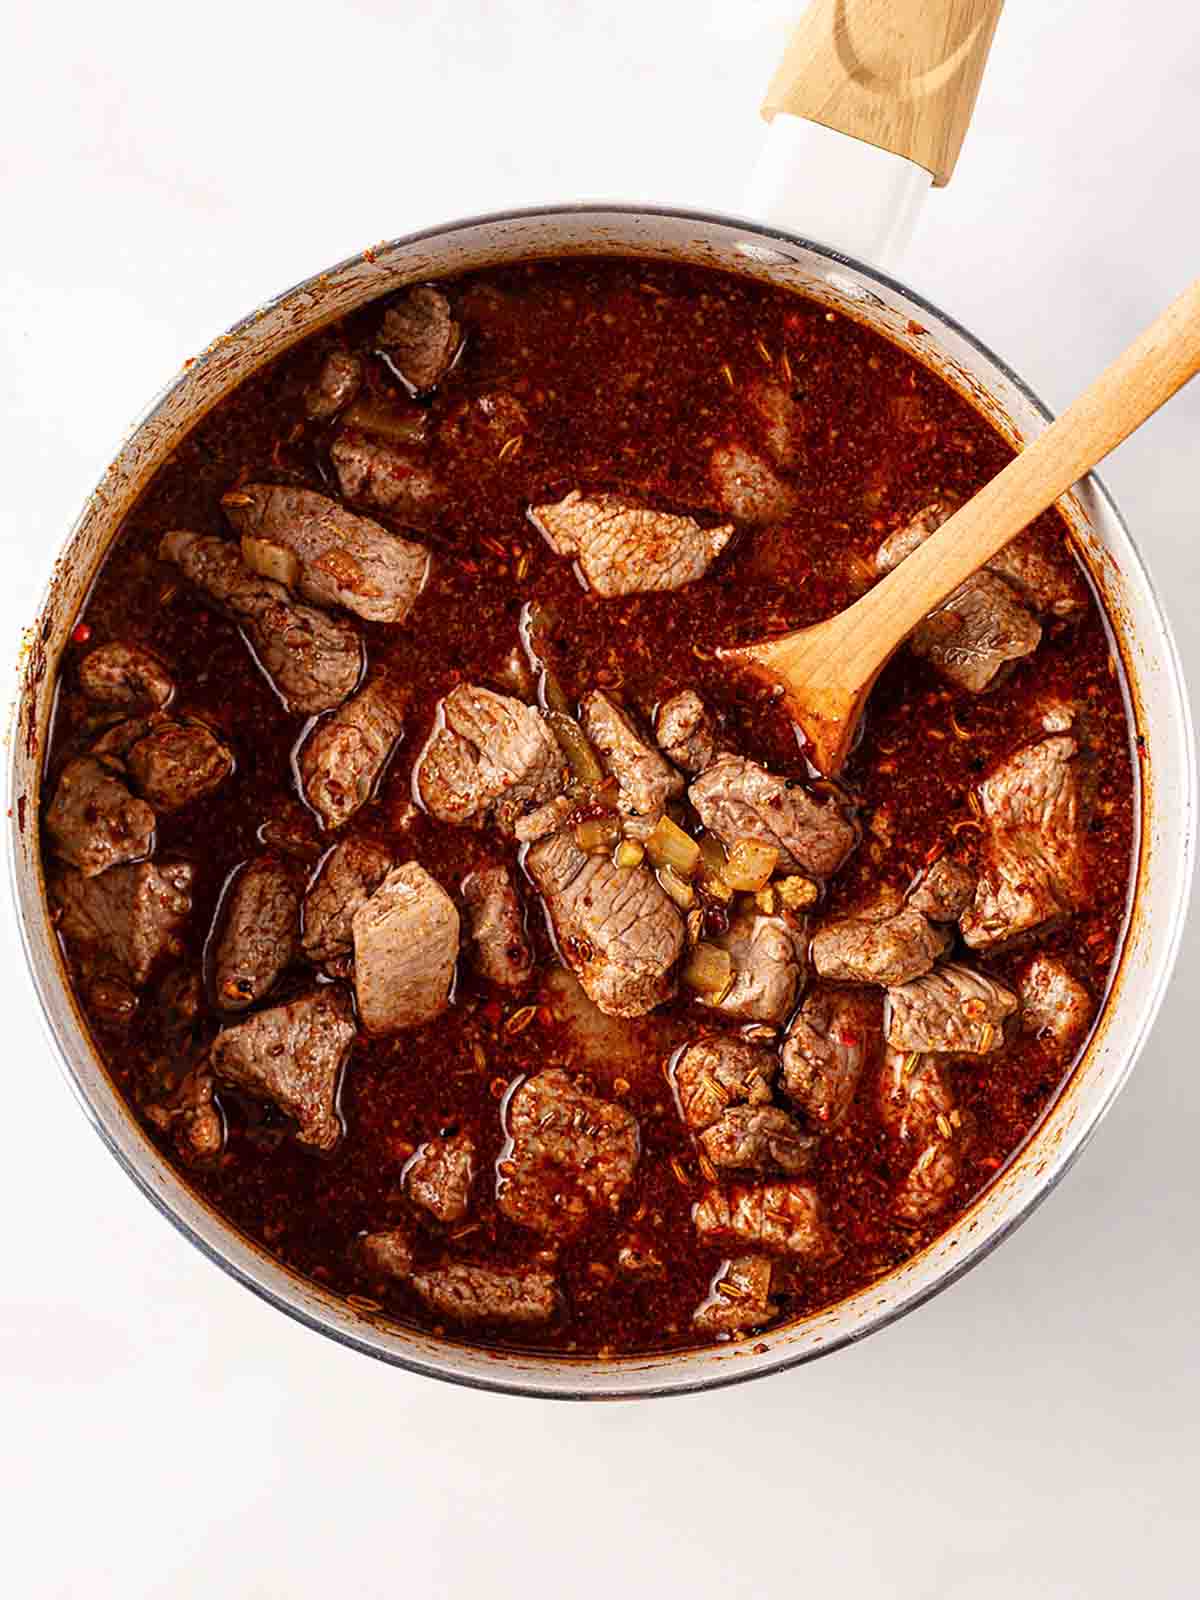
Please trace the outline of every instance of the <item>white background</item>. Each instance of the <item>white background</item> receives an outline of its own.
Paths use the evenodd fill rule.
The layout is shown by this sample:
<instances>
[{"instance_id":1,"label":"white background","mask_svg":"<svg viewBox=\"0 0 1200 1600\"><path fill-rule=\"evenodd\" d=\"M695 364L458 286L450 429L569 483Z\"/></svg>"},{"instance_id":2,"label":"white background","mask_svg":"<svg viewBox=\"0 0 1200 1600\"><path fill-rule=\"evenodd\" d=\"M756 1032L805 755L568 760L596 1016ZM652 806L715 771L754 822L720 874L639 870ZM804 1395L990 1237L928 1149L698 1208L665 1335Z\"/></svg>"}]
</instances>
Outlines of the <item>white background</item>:
<instances>
[{"instance_id":1,"label":"white background","mask_svg":"<svg viewBox=\"0 0 1200 1600\"><path fill-rule=\"evenodd\" d=\"M9 924L3 924L0 1186L0 1593L17 1597L173 1597L747 1595L929 1596L949 1600L1196 1594L1200 1180L1195 925L1171 996L1134 1080L1067 1183L1008 1244L949 1293L868 1343L804 1370L712 1396L590 1409L466 1393L383 1368L292 1325L208 1265L137 1195L84 1123L41 1039ZM59 541L127 423L188 354L269 294L378 238L479 209L596 196L734 207L761 134L754 110L790 21L787 0L496 0L163 4L62 2L8 8L0 102L3 535L0 635L10 653ZM1013 363L1052 405L1060 406L1200 269L1200 29L1191 0L1011 0L955 182L930 201L903 272ZM1195 685L1200 664L1199 384L1114 457L1106 473L1165 595Z\"/></svg>"}]
</instances>

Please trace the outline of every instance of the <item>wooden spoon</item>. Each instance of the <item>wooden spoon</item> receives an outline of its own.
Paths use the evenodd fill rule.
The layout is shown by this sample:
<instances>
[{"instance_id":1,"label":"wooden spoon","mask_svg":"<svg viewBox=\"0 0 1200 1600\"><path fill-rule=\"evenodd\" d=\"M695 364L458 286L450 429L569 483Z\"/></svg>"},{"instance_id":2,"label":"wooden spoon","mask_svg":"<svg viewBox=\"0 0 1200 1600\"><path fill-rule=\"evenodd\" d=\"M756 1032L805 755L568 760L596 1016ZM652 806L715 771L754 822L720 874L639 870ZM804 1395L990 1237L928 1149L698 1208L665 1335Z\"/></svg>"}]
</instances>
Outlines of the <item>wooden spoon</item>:
<instances>
[{"instance_id":1,"label":"wooden spoon","mask_svg":"<svg viewBox=\"0 0 1200 1600\"><path fill-rule=\"evenodd\" d=\"M883 667L920 621L1148 418L1200 370L1200 282L1199 278L1043 433L897 567L844 612L811 627L768 640L720 649L718 656L784 688L786 708L807 737L807 756L822 773L836 775L850 750L869 694Z\"/></svg>"}]
</instances>

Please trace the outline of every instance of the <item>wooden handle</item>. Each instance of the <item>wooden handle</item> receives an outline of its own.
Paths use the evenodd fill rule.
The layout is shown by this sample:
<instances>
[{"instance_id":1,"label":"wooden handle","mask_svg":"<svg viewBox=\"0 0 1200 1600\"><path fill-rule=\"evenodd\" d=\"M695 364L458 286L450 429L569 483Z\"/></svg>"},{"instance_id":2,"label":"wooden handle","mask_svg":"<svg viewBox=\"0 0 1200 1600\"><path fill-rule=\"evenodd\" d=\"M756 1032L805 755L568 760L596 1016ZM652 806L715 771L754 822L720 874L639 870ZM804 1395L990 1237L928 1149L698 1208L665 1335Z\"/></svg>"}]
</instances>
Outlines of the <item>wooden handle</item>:
<instances>
[{"instance_id":1,"label":"wooden handle","mask_svg":"<svg viewBox=\"0 0 1200 1600\"><path fill-rule=\"evenodd\" d=\"M854 613L868 606L878 614L872 619L863 617L864 639L885 624L888 632L902 638L964 581L1097 464L1200 371L1200 282L1198 278L1127 348L1051 426L851 609Z\"/></svg>"},{"instance_id":2,"label":"wooden handle","mask_svg":"<svg viewBox=\"0 0 1200 1600\"><path fill-rule=\"evenodd\" d=\"M970 120L1003 0L814 0L794 32L761 106L767 121L781 111L819 123L909 159L932 174L935 186L949 182Z\"/></svg>"}]
</instances>

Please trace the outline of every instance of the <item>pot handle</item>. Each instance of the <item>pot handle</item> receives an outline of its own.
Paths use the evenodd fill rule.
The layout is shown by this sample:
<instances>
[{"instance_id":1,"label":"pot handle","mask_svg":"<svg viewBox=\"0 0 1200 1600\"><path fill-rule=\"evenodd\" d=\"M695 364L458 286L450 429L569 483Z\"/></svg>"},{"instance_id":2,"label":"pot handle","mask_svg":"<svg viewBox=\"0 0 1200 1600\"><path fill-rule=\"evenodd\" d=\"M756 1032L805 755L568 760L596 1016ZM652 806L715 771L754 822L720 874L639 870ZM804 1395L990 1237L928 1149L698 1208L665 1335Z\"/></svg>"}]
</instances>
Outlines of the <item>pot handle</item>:
<instances>
[{"instance_id":1,"label":"pot handle","mask_svg":"<svg viewBox=\"0 0 1200 1600\"><path fill-rule=\"evenodd\" d=\"M906 245L929 187L949 182L968 126L1003 0L814 0L793 33L761 106L770 129L747 195L747 209L762 220L781 224L876 265L889 265Z\"/></svg>"}]
</instances>

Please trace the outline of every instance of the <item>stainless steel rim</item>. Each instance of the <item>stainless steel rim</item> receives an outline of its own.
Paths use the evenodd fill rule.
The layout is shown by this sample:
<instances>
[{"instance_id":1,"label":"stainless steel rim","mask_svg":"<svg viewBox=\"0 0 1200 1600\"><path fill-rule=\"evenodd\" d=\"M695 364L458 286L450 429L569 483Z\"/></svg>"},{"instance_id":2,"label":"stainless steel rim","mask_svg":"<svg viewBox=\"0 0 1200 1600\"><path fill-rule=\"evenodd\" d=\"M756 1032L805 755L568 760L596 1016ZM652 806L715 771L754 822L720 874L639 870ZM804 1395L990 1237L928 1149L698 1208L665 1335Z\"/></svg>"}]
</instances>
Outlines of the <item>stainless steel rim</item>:
<instances>
[{"instance_id":1,"label":"stainless steel rim","mask_svg":"<svg viewBox=\"0 0 1200 1600\"><path fill-rule=\"evenodd\" d=\"M1152 602L1170 669L1175 715L1182 730L1187 760L1180 778L1188 821L1168 941L1151 993L1143 1003L1141 1025L1119 1072L1112 1073L1104 1098L1076 1130L1071 1147L1002 1224L923 1289L910 1291L901 1303L833 1336L816 1348L780 1350L778 1357L750 1370L723 1369L692 1378L668 1379L639 1388L591 1386L585 1389L525 1382L499 1368L494 1378L447 1370L434 1359L396 1351L305 1308L296 1296L278 1292L234 1260L223 1245L236 1232L196 1196L197 1203L215 1221L209 1238L195 1229L162 1194L118 1136L133 1133L146 1152L154 1149L127 1108L119 1130L102 1117L65 1051L37 974L24 921L19 912L17 835L13 826L7 831L10 884L23 949L47 1035L76 1098L106 1147L141 1191L197 1249L252 1292L293 1319L351 1349L421 1375L472 1388L543 1399L586 1400L656 1398L730 1386L805 1364L856 1342L900 1319L942 1292L982 1260L1030 1216L1074 1164L1126 1083L1158 1014L1177 959L1185 923L1196 854L1196 759L1194 731L1175 637L1140 552L1105 485L1094 474L1086 481L1124 535L1139 577ZM955 319L899 281L847 255L793 233L738 216L685 209L598 202L594 204L549 205L476 215L401 236L373 250L372 255L479 227L527 219L604 215L653 217L737 230L792 248L798 248L845 267L861 279L887 289L943 324L1010 383L1046 424L1053 415L1013 369ZM185 381L217 354L224 340L217 341L157 396L121 442L117 456ZM232 326L225 338L236 335L289 296L366 259L359 254L296 284ZM16 806L16 769L12 754L17 736L18 701L10 715L9 780L10 807ZM614 1372L637 1362L613 1362Z\"/></svg>"}]
</instances>

